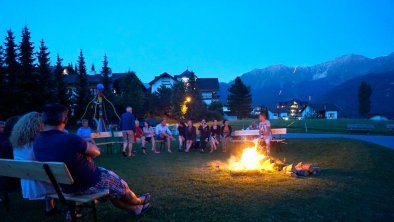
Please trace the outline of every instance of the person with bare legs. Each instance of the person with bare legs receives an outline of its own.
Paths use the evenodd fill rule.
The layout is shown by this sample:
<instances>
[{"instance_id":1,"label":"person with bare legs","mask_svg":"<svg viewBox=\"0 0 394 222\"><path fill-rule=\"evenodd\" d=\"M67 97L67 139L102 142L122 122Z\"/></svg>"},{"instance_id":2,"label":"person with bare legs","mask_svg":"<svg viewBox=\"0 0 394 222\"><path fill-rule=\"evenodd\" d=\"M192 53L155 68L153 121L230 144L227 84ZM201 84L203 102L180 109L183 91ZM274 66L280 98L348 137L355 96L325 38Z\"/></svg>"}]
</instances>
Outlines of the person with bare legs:
<instances>
[{"instance_id":1,"label":"person with bare legs","mask_svg":"<svg viewBox=\"0 0 394 222\"><path fill-rule=\"evenodd\" d=\"M131 108L130 106L126 108L126 112L122 114L119 123L119 127L122 132L123 136L123 150L122 152L123 156L128 157L126 156L130 157L134 156L133 151L134 136L135 126L135 117L132 111L132 106Z\"/></svg>"},{"instance_id":2,"label":"person with bare legs","mask_svg":"<svg viewBox=\"0 0 394 222\"><path fill-rule=\"evenodd\" d=\"M178 147L179 152L182 152L183 150L183 144L186 140L185 139L185 130L186 126L184 122L183 121L179 121L177 129L179 134L178 136L179 144L179 149Z\"/></svg>"},{"instance_id":3,"label":"person with bare legs","mask_svg":"<svg viewBox=\"0 0 394 222\"><path fill-rule=\"evenodd\" d=\"M100 151L97 146L84 140L77 135L63 133L68 120L68 108L59 104L50 104L45 106L42 115L42 119L44 123L44 129L36 138L33 143L33 149L35 157L38 161L49 162L64 162L67 166L74 180L73 185L68 185L60 184L63 192L69 194L93 194L105 190L109 190L109 196L112 203L117 207L133 213L137 216L139 216L147 212L151 207L150 205L151 195L148 193L138 197L129 187L127 183L112 171L96 166L94 158L100 155Z\"/></svg>"},{"instance_id":4,"label":"person with bare legs","mask_svg":"<svg viewBox=\"0 0 394 222\"><path fill-rule=\"evenodd\" d=\"M167 149L168 153L172 153L171 148L171 139L173 138L171 130L169 128L166 123L166 118L163 118L160 124L157 125L155 129L156 137L157 140L165 140L167 143Z\"/></svg>"},{"instance_id":5,"label":"person with bare legs","mask_svg":"<svg viewBox=\"0 0 394 222\"><path fill-rule=\"evenodd\" d=\"M185 132L186 145L186 149L185 152L190 152L190 150L196 139L196 129L193 125L192 119L187 121L187 126Z\"/></svg>"},{"instance_id":6,"label":"person with bare legs","mask_svg":"<svg viewBox=\"0 0 394 222\"><path fill-rule=\"evenodd\" d=\"M218 146L220 142L220 138L221 132L220 126L218 126L218 121L216 120L214 120L210 130L210 142L211 148L210 153L211 153L218 148L216 147Z\"/></svg>"},{"instance_id":7,"label":"person with bare legs","mask_svg":"<svg viewBox=\"0 0 394 222\"><path fill-rule=\"evenodd\" d=\"M152 145L152 152L156 153L154 154L158 154L160 153L156 148L156 144L154 136L154 130L149 124L149 122L145 121L144 123L143 132L144 138L143 143L143 147L145 147L146 143L151 143Z\"/></svg>"},{"instance_id":8,"label":"person with bare legs","mask_svg":"<svg viewBox=\"0 0 394 222\"><path fill-rule=\"evenodd\" d=\"M228 147L231 137L232 132L232 128L229 124L229 122L228 120L224 120L223 123L223 125L221 129L221 134L223 141L222 152L226 153L228 151Z\"/></svg>"},{"instance_id":9,"label":"person with bare legs","mask_svg":"<svg viewBox=\"0 0 394 222\"><path fill-rule=\"evenodd\" d=\"M263 149L262 142L266 143L264 144L265 146L267 155L270 155L270 145L272 138L271 128L271 124L269 120L267 120L267 117L265 113L261 113L259 117L260 121L259 126L260 135L259 140L260 150L263 151Z\"/></svg>"}]
</instances>

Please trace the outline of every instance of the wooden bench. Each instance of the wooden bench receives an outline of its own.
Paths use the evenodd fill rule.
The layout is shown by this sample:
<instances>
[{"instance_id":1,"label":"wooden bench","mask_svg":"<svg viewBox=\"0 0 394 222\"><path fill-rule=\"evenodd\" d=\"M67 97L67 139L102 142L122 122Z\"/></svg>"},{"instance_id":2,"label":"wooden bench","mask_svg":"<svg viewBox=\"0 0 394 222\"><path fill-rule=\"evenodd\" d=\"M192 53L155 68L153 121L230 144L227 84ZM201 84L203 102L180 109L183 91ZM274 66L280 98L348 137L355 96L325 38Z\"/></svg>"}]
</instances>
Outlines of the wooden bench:
<instances>
[{"instance_id":1,"label":"wooden bench","mask_svg":"<svg viewBox=\"0 0 394 222\"><path fill-rule=\"evenodd\" d=\"M95 133L91 133L91 138L96 141L97 139L101 139L103 141L101 142L96 142L96 145L99 146L106 146L107 152L108 155L112 149L114 144L118 143L118 141L116 141L113 134L118 132L93 132ZM122 134L121 131L120 134Z\"/></svg>"},{"instance_id":2,"label":"wooden bench","mask_svg":"<svg viewBox=\"0 0 394 222\"><path fill-rule=\"evenodd\" d=\"M238 131L234 131L232 136L235 137L232 141L235 142L251 142L258 138L260 134L259 130L236 130ZM272 140L271 141L274 145L278 145L278 150L281 150L280 144L285 143L285 139L281 137L285 134L287 134L287 128L277 128L275 129L271 129L272 136Z\"/></svg>"},{"instance_id":3,"label":"wooden bench","mask_svg":"<svg viewBox=\"0 0 394 222\"><path fill-rule=\"evenodd\" d=\"M360 132L369 133L375 128L374 125L370 124L347 124L347 130L349 133L356 132Z\"/></svg>"},{"instance_id":4,"label":"wooden bench","mask_svg":"<svg viewBox=\"0 0 394 222\"><path fill-rule=\"evenodd\" d=\"M394 124L388 124L387 123L386 128L389 132L390 133L394 133Z\"/></svg>"},{"instance_id":5,"label":"wooden bench","mask_svg":"<svg viewBox=\"0 0 394 222\"><path fill-rule=\"evenodd\" d=\"M90 208L93 216L93 221L97 221L96 204L97 200L108 196L109 192L108 190L103 190L102 192L90 195L76 195L64 194L61 190L59 184L65 184L70 185L74 183L74 181L66 165L60 162L50 162L28 161L4 159L0 159L0 176L15 177L17 178L34 180L48 182L54 187L56 193L48 195L50 197L58 199L63 205L67 206L68 212L69 220L76 221L77 219L75 212L77 206L80 208Z\"/></svg>"}]
</instances>

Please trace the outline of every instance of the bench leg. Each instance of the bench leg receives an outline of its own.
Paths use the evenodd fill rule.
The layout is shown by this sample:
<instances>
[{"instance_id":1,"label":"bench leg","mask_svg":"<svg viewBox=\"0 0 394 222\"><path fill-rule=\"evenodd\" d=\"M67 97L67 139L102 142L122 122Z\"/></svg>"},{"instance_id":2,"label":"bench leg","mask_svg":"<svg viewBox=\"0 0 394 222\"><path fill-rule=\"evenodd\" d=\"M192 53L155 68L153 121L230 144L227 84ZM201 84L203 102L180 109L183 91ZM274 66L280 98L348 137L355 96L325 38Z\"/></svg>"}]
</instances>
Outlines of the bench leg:
<instances>
[{"instance_id":1,"label":"bench leg","mask_svg":"<svg viewBox=\"0 0 394 222\"><path fill-rule=\"evenodd\" d=\"M68 207L68 211L66 215L66 221L69 222L75 222L77 221L76 208L76 203L74 202L70 202Z\"/></svg>"}]
</instances>

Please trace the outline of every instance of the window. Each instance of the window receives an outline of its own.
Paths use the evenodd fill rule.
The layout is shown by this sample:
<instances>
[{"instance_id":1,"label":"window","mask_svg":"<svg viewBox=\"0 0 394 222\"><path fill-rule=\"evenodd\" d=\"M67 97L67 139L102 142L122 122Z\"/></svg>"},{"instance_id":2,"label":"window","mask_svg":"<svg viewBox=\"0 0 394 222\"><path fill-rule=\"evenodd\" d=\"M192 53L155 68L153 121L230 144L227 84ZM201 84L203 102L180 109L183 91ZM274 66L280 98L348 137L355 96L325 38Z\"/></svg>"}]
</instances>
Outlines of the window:
<instances>
[{"instance_id":1,"label":"window","mask_svg":"<svg viewBox=\"0 0 394 222\"><path fill-rule=\"evenodd\" d=\"M212 99L212 93L208 92L203 92L202 95L202 99Z\"/></svg>"}]
</instances>

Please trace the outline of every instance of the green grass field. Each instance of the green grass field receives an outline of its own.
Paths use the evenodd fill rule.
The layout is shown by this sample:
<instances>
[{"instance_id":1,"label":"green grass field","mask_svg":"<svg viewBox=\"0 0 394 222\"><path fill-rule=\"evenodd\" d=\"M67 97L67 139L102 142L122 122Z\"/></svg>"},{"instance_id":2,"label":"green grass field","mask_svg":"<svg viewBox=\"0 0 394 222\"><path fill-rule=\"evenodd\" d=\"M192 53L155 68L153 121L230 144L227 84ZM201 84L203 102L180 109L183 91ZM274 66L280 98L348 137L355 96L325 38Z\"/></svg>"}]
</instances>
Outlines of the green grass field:
<instances>
[{"instance_id":1,"label":"green grass field","mask_svg":"<svg viewBox=\"0 0 394 222\"><path fill-rule=\"evenodd\" d=\"M294 119L285 120L279 119L281 120L270 120L273 128L287 128L289 133L290 132L306 133L305 124L308 133L348 133L346 130L348 124L370 124L374 125L375 129L370 134L390 135L390 133L385 126L388 124L394 124L394 121L376 121L365 119L339 119L335 120L317 119L294 120ZM258 120L246 119L248 120L243 120L231 121L230 124L236 129L240 129L248 127L252 121L258 122Z\"/></svg>"},{"instance_id":2,"label":"green grass field","mask_svg":"<svg viewBox=\"0 0 394 222\"><path fill-rule=\"evenodd\" d=\"M138 154L133 158L124 158L117 154L104 154L96 160L98 164L116 172L126 180L132 189L139 194L151 191L153 209L138 221L394 221L394 151L368 143L350 140L319 139L321 140L290 140L283 147L283 152L272 154L282 160L285 156L288 162L308 161L318 165L323 169L318 177L297 178L287 177L280 173L268 173L258 176L231 176L226 169L218 170L210 164L214 161L226 161L230 155L219 152L212 154L188 153L179 153L142 156ZM11 194L11 213L6 213L0 208L0 221L64 221L64 217L44 218L43 213L43 206L41 202L21 200L20 195ZM98 206L99 221L132 221L130 214L115 208L107 201ZM242 148L233 146L231 152L236 153ZM91 218L86 218L82 221L90 221Z\"/></svg>"}]
</instances>

